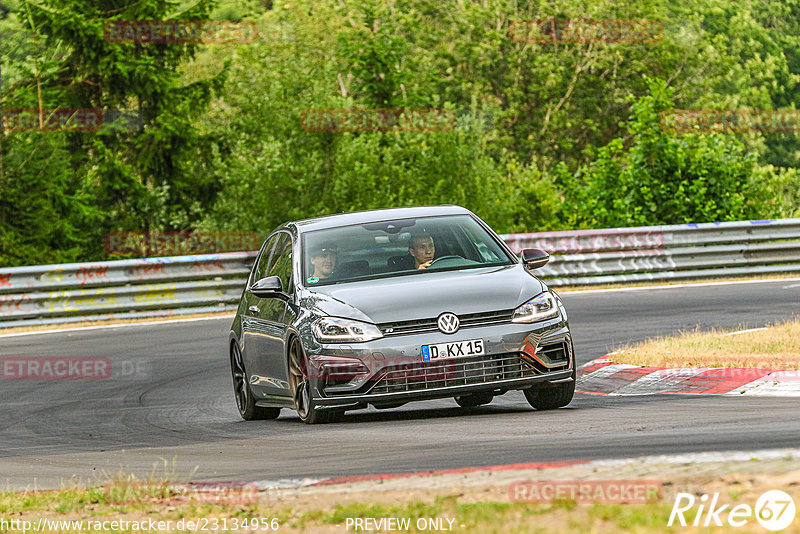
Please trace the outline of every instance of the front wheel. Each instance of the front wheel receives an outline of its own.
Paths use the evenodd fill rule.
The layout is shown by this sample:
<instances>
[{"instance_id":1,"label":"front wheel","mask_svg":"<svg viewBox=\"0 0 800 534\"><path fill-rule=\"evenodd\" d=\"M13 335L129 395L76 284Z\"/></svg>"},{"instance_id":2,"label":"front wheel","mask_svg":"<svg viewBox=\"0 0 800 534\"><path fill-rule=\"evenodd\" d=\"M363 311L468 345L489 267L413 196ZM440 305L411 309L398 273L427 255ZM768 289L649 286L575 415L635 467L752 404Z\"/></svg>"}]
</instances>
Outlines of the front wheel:
<instances>
[{"instance_id":1,"label":"front wheel","mask_svg":"<svg viewBox=\"0 0 800 534\"><path fill-rule=\"evenodd\" d=\"M568 383L558 385L554 387L533 387L524 390L524 394L527 400L532 407L538 410L546 410L555 409L566 406L572 401L574 394L576 383L576 368L573 368L572 381Z\"/></svg>"},{"instance_id":2,"label":"front wheel","mask_svg":"<svg viewBox=\"0 0 800 534\"><path fill-rule=\"evenodd\" d=\"M301 420L307 424L321 424L333 422L341 418L344 412L335 410L321 410L315 406L311 390L311 381L308 371L308 364L301 343L298 338L293 338L289 350L289 380L296 410Z\"/></svg>"},{"instance_id":3,"label":"front wheel","mask_svg":"<svg viewBox=\"0 0 800 534\"><path fill-rule=\"evenodd\" d=\"M249 386L242 353L237 343L233 343L231 350L231 367L235 396L237 407L241 417L245 420L262 420L277 419L280 414L280 408L268 408L255 406L255 398Z\"/></svg>"}]
</instances>

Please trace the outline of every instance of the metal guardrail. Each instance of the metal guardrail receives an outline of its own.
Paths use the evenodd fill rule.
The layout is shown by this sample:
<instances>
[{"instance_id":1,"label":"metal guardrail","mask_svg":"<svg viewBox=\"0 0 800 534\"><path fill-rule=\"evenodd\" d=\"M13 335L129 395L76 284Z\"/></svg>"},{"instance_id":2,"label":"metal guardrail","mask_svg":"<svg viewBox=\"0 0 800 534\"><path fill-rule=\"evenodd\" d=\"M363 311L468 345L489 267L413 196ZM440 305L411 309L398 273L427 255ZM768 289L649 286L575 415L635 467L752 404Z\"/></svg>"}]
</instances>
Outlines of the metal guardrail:
<instances>
[{"instance_id":1,"label":"metal guardrail","mask_svg":"<svg viewBox=\"0 0 800 534\"><path fill-rule=\"evenodd\" d=\"M550 263L536 272L552 286L585 285L623 282L691 279L800 271L800 219L734 222L502 235L516 253L525 248L541 248L553 254ZM219 254L165 257L117 261L21 267L0 269L0 327L126 318L173 316L235 309L255 256L255 252L233 252Z\"/></svg>"},{"instance_id":2,"label":"metal guardrail","mask_svg":"<svg viewBox=\"0 0 800 534\"><path fill-rule=\"evenodd\" d=\"M235 309L256 254L255 252L234 252L208 255L163 257L130 260L21 267L0 269L0 327L124 318L158 317L231 310Z\"/></svg>"},{"instance_id":3,"label":"metal guardrail","mask_svg":"<svg viewBox=\"0 0 800 534\"><path fill-rule=\"evenodd\" d=\"M551 262L536 272L552 286L585 285L626 282L695 279L787 272L800 272L800 219L730 222L534 233L501 235L517 254L522 248L540 248L552 254Z\"/></svg>"}]
</instances>

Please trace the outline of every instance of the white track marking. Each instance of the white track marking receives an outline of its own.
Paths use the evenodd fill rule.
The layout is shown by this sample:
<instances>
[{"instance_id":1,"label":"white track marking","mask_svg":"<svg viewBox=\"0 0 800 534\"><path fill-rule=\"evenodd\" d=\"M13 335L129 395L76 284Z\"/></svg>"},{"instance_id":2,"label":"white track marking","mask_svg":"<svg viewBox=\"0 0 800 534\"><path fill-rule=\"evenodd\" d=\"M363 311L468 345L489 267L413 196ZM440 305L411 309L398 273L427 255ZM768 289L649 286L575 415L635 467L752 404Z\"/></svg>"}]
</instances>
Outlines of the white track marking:
<instances>
[{"instance_id":1,"label":"white track marking","mask_svg":"<svg viewBox=\"0 0 800 534\"><path fill-rule=\"evenodd\" d=\"M568 294L572 296L577 296L583 294L590 294L606 292L641 291L645 290L666 289L677 289L689 287L700 287L751 284L786 282L800 282L800 278L785 278L781 279L774 279L724 282L683 283L678 283L670 285L631 287L626 287L603 289L593 289L566 291L560 291L558 287L553 286L552 288L561 295ZM786 286L783 288L792 287L800 287L800 283L795 285Z\"/></svg>"},{"instance_id":2,"label":"white track marking","mask_svg":"<svg viewBox=\"0 0 800 534\"><path fill-rule=\"evenodd\" d=\"M794 448L785 449L766 449L750 451L728 451L692 453L668 455L648 456L637 458L629 458L605 460L597 460L590 462L590 465L607 466L623 465L634 463L648 463L652 464L665 463L694 463L717 462L747 462L753 460L787 459L800 459L800 449Z\"/></svg>"},{"instance_id":3,"label":"white track marking","mask_svg":"<svg viewBox=\"0 0 800 534\"><path fill-rule=\"evenodd\" d=\"M724 334L726 336L730 336L735 335L752 332L767 330L767 327L763 327L759 328L756 328L731 332Z\"/></svg>"},{"instance_id":4,"label":"white track marking","mask_svg":"<svg viewBox=\"0 0 800 534\"><path fill-rule=\"evenodd\" d=\"M256 481L254 482L258 487L259 491L265 491L277 489L291 489L314 485L322 481L328 480L333 477L327 477L323 478L297 478L277 479Z\"/></svg>"},{"instance_id":5,"label":"white track marking","mask_svg":"<svg viewBox=\"0 0 800 534\"><path fill-rule=\"evenodd\" d=\"M800 371L776 371L751 382L743 385L727 393L727 395L749 395L779 397L800 397Z\"/></svg>"},{"instance_id":6,"label":"white track marking","mask_svg":"<svg viewBox=\"0 0 800 534\"><path fill-rule=\"evenodd\" d=\"M26 336L46 334L77 332L81 332L89 330L108 329L114 328L135 327L170 324L199 321L225 319L232 320L236 315L226 316L204 317L143 322L119 324L99 325L71 328L24 332L8 334L0 334L0 338Z\"/></svg>"}]
</instances>

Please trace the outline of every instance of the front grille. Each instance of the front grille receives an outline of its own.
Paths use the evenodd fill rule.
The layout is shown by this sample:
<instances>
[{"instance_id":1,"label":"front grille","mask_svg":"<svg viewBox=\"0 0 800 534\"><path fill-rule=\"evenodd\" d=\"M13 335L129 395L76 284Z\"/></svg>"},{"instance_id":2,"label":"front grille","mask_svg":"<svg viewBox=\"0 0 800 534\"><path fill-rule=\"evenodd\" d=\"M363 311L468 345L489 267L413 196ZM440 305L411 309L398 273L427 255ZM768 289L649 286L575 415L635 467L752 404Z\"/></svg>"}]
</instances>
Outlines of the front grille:
<instances>
[{"instance_id":1,"label":"front grille","mask_svg":"<svg viewBox=\"0 0 800 534\"><path fill-rule=\"evenodd\" d=\"M505 353L494 355L446 360L435 362L415 362L387 368L386 372L368 393L375 394L425 390L453 386L487 383L501 380L532 377L539 374L527 361L522 359L519 353Z\"/></svg>"},{"instance_id":2,"label":"front grille","mask_svg":"<svg viewBox=\"0 0 800 534\"><path fill-rule=\"evenodd\" d=\"M438 331L437 318L431 318L385 323L377 325L385 336L392 336L410 334L425 333ZM460 328L510 323L514 309L496 311L459 315Z\"/></svg>"}]
</instances>

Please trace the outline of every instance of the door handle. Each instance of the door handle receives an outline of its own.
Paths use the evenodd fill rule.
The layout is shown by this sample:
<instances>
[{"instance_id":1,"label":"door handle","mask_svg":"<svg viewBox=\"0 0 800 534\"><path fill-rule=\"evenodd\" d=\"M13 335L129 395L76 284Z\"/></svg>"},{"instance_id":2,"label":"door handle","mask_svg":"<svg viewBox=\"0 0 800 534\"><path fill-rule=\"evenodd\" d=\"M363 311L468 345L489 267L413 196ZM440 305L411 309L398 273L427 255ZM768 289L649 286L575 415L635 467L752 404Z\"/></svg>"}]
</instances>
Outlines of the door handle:
<instances>
[{"instance_id":1,"label":"door handle","mask_svg":"<svg viewBox=\"0 0 800 534\"><path fill-rule=\"evenodd\" d=\"M260 313L260 309L259 307L255 305L250 305L252 306L249 306L248 310L253 313Z\"/></svg>"}]
</instances>

